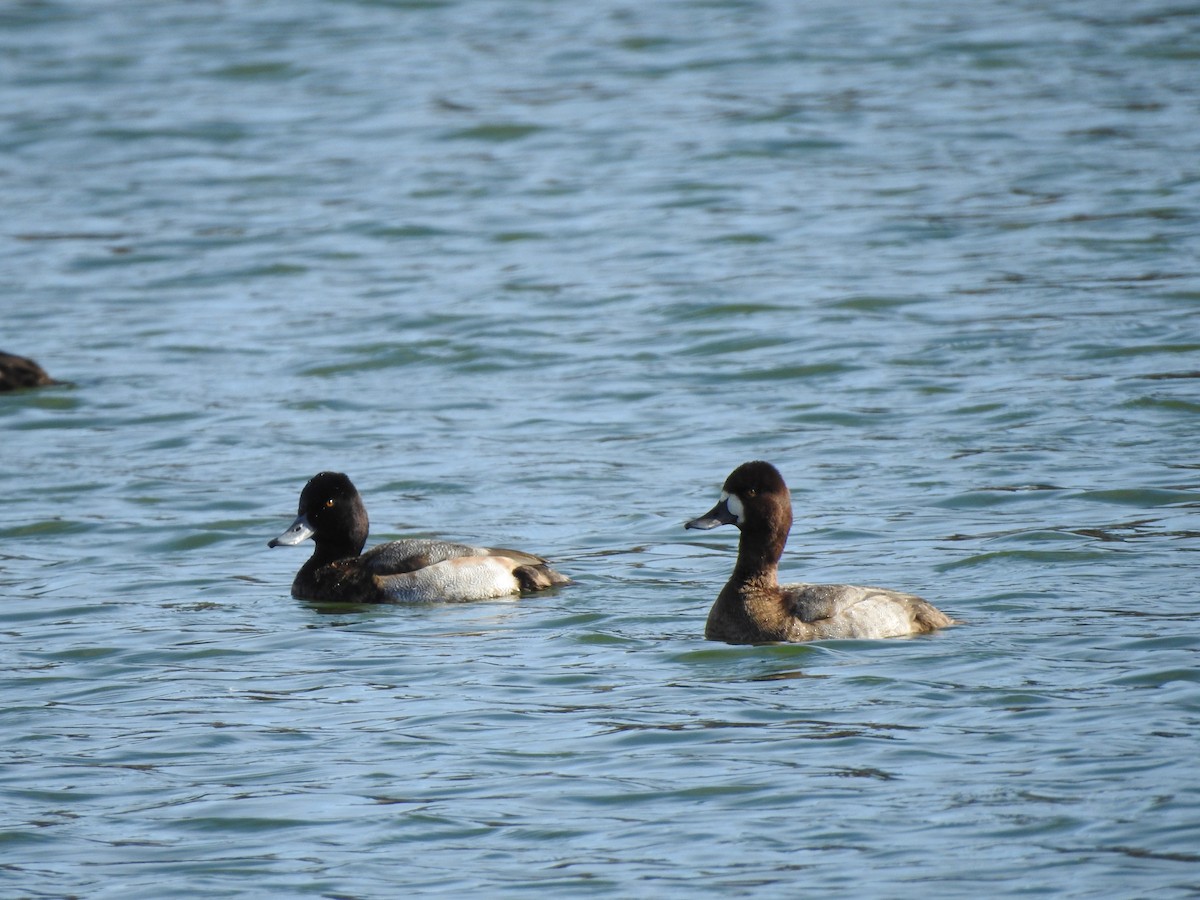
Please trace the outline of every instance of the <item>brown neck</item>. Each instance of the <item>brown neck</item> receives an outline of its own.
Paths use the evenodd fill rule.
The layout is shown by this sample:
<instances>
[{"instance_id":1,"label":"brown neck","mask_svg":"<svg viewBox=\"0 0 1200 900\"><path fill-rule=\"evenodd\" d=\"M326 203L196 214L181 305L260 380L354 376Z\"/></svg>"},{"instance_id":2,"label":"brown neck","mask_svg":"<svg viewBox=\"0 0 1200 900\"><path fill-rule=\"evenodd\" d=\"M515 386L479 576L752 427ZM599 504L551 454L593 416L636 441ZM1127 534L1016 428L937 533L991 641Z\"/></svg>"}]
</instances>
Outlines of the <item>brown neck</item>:
<instances>
[{"instance_id":1,"label":"brown neck","mask_svg":"<svg viewBox=\"0 0 1200 900\"><path fill-rule=\"evenodd\" d=\"M766 579L768 584L775 584L778 564L785 547L791 522L790 509L785 506L781 511L784 520L780 522L765 521L752 529L743 529L740 538L738 556L733 575L733 580L744 581Z\"/></svg>"}]
</instances>

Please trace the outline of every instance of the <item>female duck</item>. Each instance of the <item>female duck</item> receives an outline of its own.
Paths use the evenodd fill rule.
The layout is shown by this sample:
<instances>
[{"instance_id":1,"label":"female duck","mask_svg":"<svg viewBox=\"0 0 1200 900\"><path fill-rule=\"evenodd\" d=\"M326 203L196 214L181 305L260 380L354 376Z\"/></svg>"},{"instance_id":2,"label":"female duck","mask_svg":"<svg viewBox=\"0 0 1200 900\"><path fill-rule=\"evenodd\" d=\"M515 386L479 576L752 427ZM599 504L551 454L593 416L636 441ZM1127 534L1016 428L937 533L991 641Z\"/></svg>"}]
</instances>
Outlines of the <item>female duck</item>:
<instances>
[{"instance_id":1,"label":"female duck","mask_svg":"<svg viewBox=\"0 0 1200 900\"><path fill-rule=\"evenodd\" d=\"M781 475L769 462L755 461L738 466L726 480L718 504L703 516L686 523L685 527L705 530L732 523L741 531L738 556L734 571L708 615L705 638L733 643L792 642L846 638L883 638L925 633L954 623L952 619L919 597L880 588L835 584L778 584L777 569L792 523L791 496Z\"/></svg>"},{"instance_id":2,"label":"female duck","mask_svg":"<svg viewBox=\"0 0 1200 900\"><path fill-rule=\"evenodd\" d=\"M0 351L0 392L26 388L61 384L49 376L41 366L31 359Z\"/></svg>"},{"instance_id":3,"label":"female duck","mask_svg":"<svg viewBox=\"0 0 1200 900\"><path fill-rule=\"evenodd\" d=\"M269 542L269 546L296 545L311 537L316 549L294 579L291 595L299 599L322 602L399 602L462 601L490 599L569 583L569 579L552 569L544 559L520 551L469 546L437 540L411 539L389 542L362 553L368 533L368 517L360 495L346 474L323 471L312 478L301 492L297 518L286 532Z\"/></svg>"}]
</instances>

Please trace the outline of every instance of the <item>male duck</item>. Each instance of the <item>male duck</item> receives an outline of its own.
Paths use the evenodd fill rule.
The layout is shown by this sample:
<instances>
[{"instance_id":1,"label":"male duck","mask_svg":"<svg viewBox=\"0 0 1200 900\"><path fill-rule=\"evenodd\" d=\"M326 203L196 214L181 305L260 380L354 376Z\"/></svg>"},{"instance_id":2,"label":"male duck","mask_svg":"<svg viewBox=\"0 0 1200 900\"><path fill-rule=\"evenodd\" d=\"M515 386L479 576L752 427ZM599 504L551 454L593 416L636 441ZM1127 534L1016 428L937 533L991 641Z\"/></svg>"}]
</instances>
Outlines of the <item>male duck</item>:
<instances>
[{"instance_id":1,"label":"male duck","mask_svg":"<svg viewBox=\"0 0 1200 900\"><path fill-rule=\"evenodd\" d=\"M846 638L883 638L925 633L953 624L953 620L920 597L880 588L837 584L778 584L777 568L793 521L790 494L781 474L769 462L755 461L741 465L727 477L718 503L707 514L686 523L685 528L706 530L732 523L741 531L737 564L708 615L705 638L733 643L794 642Z\"/></svg>"},{"instance_id":2,"label":"male duck","mask_svg":"<svg viewBox=\"0 0 1200 900\"><path fill-rule=\"evenodd\" d=\"M362 550L368 534L368 518L360 494L345 474L321 471L306 484L300 496L297 517L288 530L268 543L270 547L298 544L311 537L316 545L312 556L300 569L292 584L292 595L299 599L322 602L399 602L462 601L490 599L569 583L569 579L550 568L544 559L521 551L476 547L430 539L409 539L380 544L364 554Z\"/></svg>"}]
</instances>

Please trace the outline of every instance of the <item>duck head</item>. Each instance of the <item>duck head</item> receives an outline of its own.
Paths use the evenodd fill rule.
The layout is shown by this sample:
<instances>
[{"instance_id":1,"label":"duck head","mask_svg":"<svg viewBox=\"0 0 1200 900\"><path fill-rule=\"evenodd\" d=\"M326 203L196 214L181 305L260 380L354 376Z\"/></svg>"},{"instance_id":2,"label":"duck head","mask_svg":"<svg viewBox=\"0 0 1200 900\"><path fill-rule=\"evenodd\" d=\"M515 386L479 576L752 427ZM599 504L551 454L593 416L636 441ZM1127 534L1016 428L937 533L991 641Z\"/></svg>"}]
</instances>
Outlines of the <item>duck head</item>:
<instances>
[{"instance_id":1,"label":"duck head","mask_svg":"<svg viewBox=\"0 0 1200 900\"><path fill-rule=\"evenodd\" d=\"M318 554L331 559L339 559L359 556L366 541L369 529L369 521L360 494L345 474L334 472L321 472L308 481L300 496L297 515L291 526L283 533L269 542L269 547L297 545L310 538L316 543Z\"/></svg>"},{"instance_id":2,"label":"duck head","mask_svg":"<svg viewBox=\"0 0 1200 900\"><path fill-rule=\"evenodd\" d=\"M706 530L733 523L741 532L763 532L774 535L782 534L785 538L792 524L790 493L781 475L773 465L764 461L751 461L743 464L734 470L725 481L717 504L702 516L687 522L684 528Z\"/></svg>"}]
</instances>

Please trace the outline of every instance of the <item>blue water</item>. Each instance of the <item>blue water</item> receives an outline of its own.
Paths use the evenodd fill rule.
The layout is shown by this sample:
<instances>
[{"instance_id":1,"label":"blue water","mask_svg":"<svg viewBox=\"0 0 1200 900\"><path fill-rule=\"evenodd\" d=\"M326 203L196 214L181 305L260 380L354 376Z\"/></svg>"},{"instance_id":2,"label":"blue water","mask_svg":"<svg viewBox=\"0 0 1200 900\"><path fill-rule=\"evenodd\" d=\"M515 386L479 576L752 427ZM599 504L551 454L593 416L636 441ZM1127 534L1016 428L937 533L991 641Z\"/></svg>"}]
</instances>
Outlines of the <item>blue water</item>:
<instances>
[{"instance_id":1,"label":"blue water","mask_svg":"<svg viewBox=\"0 0 1200 900\"><path fill-rule=\"evenodd\" d=\"M1200 893L1200 609L1197 605L1200 375L1200 9L1185 4L1084 2L865 5L724 1L641 4L484 0L131 3L23 2L0 10L0 176L7 213L0 234L0 349L33 357L66 386L0 396L0 748L0 894L13 897L316 896L1195 896ZM684 533L681 523L711 507L726 473L751 457L773 460L792 488L797 520L782 569L786 578L879 584L922 594L966 624L915 640L734 648L702 640L704 616L734 562L735 532ZM364 493L376 540L416 534L509 545L544 554L578 583L511 603L328 609L288 597L303 551L265 547L291 520L300 488L319 469L346 470Z\"/></svg>"}]
</instances>

